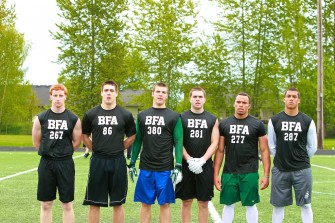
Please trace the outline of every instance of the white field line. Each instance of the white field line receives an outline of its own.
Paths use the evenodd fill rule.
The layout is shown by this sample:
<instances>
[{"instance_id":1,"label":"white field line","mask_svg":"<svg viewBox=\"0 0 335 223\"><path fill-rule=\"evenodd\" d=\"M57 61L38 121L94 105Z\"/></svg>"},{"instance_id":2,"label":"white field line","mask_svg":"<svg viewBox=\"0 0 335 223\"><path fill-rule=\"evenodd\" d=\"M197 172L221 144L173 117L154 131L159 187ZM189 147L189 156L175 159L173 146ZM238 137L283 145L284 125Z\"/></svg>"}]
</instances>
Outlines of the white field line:
<instances>
[{"instance_id":1,"label":"white field line","mask_svg":"<svg viewBox=\"0 0 335 223\"><path fill-rule=\"evenodd\" d=\"M214 223L221 223L221 218L219 214L215 208L212 202L210 200L208 203L209 214L210 213L212 220L213 218Z\"/></svg>"},{"instance_id":2,"label":"white field line","mask_svg":"<svg viewBox=\"0 0 335 223\"><path fill-rule=\"evenodd\" d=\"M0 177L0 181L2 181L6 179L8 179L21 175L32 172L37 170L37 168L35 168L21 172L19 172L15 174L11 175L1 178ZM73 159L75 159L79 157L84 156L84 154L80 155L73 157Z\"/></svg>"},{"instance_id":3,"label":"white field line","mask_svg":"<svg viewBox=\"0 0 335 223\"><path fill-rule=\"evenodd\" d=\"M215 208L212 202L210 200L208 204L209 212L210 213L212 220L213 218L214 223L219 223L221 222L221 218L219 214ZM8 179L21 175L31 172L38 170L36 169L38 168L35 168L28 170L11 175L1 178L0 177L0 181L2 181L6 179ZM84 156L84 154L80 155L73 157L73 159Z\"/></svg>"},{"instance_id":4,"label":"white field line","mask_svg":"<svg viewBox=\"0 0 335 223\"><path fill-rule=\"evenodd\" d=\"M335 169L326 167L313 164L310 165L312 166L325 169L333 171L335 171Z\"/></svg>"},{"instance_id":5,"label":"white field line","mask_svg":"<svg viewBox=\"0 0 335 223\"><path fill-rule=\"evenodd\" d=\"M215 223L219 223L221 222L221 218L219 214L215 208L212 202L210 201L208 204L209 212L211 216L211 217ZM325 169L333 171L335 171L335 169L330 168L322 166L312 164L312 166ZM325 195L335 195L335 194L331 193L315 192L313 190L313 193Z\"/></svg>"},{"instance_id":6,"label":"white field line","mask_svg":"<svg viewBox=\"0 0 335 223\"><path fill-rule=\"evenodd\" d=\"M331 184L335 183L335 181L313 181L313 184Z\"/></svg>"},{"instance_id":7,"label":"white field line","mask_svg":"<svg viewBox=\"0 0 335 223\"><path fill-rule=\"evenodd\" d=\"M335 193L327 193L321 192L313 191L313 194L315 194L328 195L335 196Z\"/></svg>"}]
</instances>

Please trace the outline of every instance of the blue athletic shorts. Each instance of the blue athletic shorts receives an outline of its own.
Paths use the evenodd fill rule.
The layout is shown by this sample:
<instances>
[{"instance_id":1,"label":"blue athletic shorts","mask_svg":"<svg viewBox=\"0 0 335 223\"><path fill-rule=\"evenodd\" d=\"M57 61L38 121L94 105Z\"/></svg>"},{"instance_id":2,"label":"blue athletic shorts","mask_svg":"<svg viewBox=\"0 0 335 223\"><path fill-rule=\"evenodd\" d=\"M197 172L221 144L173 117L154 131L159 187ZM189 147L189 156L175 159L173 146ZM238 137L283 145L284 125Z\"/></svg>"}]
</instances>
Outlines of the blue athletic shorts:
<instances>
[{"instance_id":1,"label":"blue athletic shorts","mask_svg":"<svg viewBox=\"0 0 335 223\"><path fill-rule=\"evenodd\" d=\"M159 205L163 205L167 203L175 203L175 194L171 178L170 177L171 171L160 171L160 172L144 170L140 170L140 171L136 185L134 197L134 202L141 202L150 205L155 203L156 197Z\"/></svg>"}]
</instances>

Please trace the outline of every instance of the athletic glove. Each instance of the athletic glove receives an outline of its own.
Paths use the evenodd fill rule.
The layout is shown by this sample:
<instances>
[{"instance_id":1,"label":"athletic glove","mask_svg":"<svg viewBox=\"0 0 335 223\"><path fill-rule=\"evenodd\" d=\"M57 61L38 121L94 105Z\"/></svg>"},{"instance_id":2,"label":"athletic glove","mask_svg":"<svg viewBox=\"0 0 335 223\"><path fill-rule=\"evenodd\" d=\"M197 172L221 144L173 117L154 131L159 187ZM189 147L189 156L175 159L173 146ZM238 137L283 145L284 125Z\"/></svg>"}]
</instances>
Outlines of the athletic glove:
<instances>
[{"instance_id":1,"label":"athletic glove","mask_svg":"<svg viewBox=\"0 0 335 223\"><path fill-rule=\"evenodd\" d=\"M195 174L199 174L203 172L202 166L206 163L205 159L203 158L193 158L187 161L188 162L190 171L194 172Z\"/></svg>"},{"instance_id":2,"label":"athletic glove","mask_svg":"<svg viewBox=\"0 0 335 223\"><path fill-rule=\"evenodd\" d=\"M174 186L180 182L182 181L182 165L180 164L176 164L175 168L173 168L175 169L171 171L171 175L170 176L172 180L172 182L174 185Z\"/></svg>"},{"instance_id":3,"label":"athletic glove","mask_svg":"<svg viewBox=\"0 0 335 223\"><path fill-rule=\"evenodd\" d=\"M197 169L196 168L194 164L195 161L193 157L189 157L191 158L187 160L189 170L192 172L193 172Z\"/></svg>"},{"instance_id":4,"label":"athletic glove","mask_svg":"<svg viewBox=\"0 0 335 223\"><path fill-rule=\"evenodd\" d=\"M129 170L129 174L130 178L134 184L134 176L138 177L137 172L135 165L136 164L132 162L128 165L127 165Z\"/></svg>"}]
</instances>

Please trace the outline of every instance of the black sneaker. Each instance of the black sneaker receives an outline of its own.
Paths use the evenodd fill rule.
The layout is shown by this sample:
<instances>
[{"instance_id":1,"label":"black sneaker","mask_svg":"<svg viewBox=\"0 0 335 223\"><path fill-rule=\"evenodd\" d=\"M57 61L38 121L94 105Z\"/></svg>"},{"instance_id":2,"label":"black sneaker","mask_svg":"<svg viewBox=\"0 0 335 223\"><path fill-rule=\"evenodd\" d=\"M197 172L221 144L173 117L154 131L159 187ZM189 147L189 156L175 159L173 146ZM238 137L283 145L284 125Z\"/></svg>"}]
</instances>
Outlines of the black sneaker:
<instances>
[{"instance_id":1,"label":"black sneaker","mask_svg":"<svg viewBox=\"0 0 335 223\"><path fill-rule=\"evenodd\" d=\"M90 153L85 153L84 156L84 158L86 158L90 156Z\"/></svg>"}]
</instances>

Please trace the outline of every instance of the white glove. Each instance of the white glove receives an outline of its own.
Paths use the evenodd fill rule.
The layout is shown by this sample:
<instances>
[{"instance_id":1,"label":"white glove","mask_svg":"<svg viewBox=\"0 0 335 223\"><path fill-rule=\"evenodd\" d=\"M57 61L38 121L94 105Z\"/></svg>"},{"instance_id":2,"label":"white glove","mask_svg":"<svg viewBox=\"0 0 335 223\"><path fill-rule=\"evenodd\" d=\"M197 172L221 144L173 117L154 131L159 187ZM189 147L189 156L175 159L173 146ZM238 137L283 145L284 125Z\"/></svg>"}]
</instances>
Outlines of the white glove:
<instances>
[{"instance_id":1,"label":"white glove","mask_svg":"<svg viewBox=\"0 0 335 223\"><path fill-rule=\"evenodd\" d=\"M205 159L203 158L192 158L187 161L188 162L190 171L194 172L195 174L199 174L203 172L202 166L206 163Z\"/></svg>"},{"instance_id":2,"label":"white glove","mask_svg":"<svg viewBox=\"0 0 335 223\"><path fill-rule=\"evenodd\" d=\"M191 158L187 160L188 166L190 171L196 173L194 172L198 172L196 166L195 161L196 163L197 158L195 158L191 157Z\"/></svg>"}]
</instances>

